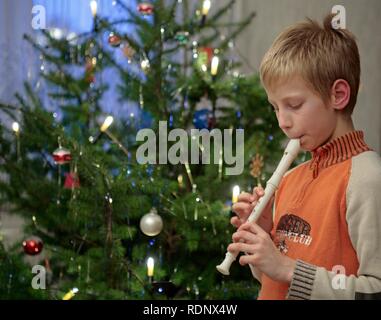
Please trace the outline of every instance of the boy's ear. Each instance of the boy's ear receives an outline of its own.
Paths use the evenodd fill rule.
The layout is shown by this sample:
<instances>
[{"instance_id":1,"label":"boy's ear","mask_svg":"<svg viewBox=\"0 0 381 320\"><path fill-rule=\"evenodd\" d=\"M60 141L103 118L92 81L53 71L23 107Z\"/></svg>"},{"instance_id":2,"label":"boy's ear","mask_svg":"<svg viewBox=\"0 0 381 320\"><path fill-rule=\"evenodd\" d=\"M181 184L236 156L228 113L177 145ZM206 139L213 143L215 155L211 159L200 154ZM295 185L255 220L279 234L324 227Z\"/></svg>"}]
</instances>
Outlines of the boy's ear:
<instances>
[{"instance_id":1,"label":"boy's ear","mask_svg":"<svg viewBox=\"0 0 381 320\"><path fill-rule=\"evenodd\" d=\"M342 110L348 105L350 97L350 87L347 81L343 79L337 79L334 83L331 88L331 104L334 109L338 110Z\"/></svg>"}]
</instances>

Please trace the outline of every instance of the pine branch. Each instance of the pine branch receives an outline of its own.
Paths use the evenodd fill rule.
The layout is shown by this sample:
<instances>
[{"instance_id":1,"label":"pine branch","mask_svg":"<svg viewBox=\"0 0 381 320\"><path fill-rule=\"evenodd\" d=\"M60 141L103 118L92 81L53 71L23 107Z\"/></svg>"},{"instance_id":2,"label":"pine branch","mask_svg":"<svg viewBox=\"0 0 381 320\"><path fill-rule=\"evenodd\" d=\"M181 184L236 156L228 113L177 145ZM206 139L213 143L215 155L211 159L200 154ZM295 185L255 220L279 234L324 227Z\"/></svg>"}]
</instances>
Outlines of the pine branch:
<instances>
[{"instance_id":1,"label":"pine branch","mask_svg":"<svg viewBox=\"0 0 381 320\"><path fill-rule=\"evenodd\" d=\"M238 24L238 27L233 33L229 34L221 45L221 48L224 49L228 46L229 42L233 39L235 39L243 32L256 16L256 12L252 12L244 21Z\"/></svg>"},{"instance_id":2,"label":"pine branch","mask_svg":"<svg viewBox=\"0 0 381 320\"><path fill-rule=\"evenodd\" d=\"M18 110L20 109L14 106L9 104L5 104L0 102L0 108L2 111L4 113L12 119L12 120L17 121L19 120L16 115L16 111L20 111Z\"/></svg>"},{"instance_id":3,"label":"pine branch","mask_svg":"<svg viewBox=\"0 0 381 320\"><path fill-rule=\"evenodd\" d=\"M236 1L237 0L230 0L227 4L220 9L207 20L210 21L214 22L218 20L219 18L223 17L228 10L232 8Z\"/></svg>"}]
</instances>

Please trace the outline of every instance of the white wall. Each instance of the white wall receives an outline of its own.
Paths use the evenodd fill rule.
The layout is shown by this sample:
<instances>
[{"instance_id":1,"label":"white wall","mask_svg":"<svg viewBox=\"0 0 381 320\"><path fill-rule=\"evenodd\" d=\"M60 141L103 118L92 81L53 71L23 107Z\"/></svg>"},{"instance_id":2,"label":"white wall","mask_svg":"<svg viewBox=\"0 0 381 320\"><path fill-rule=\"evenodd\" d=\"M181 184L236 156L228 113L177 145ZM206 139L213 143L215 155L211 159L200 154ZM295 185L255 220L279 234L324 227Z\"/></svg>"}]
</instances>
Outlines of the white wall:
<instances>
[{"instance_id":1,"label":"white wall","mask_svg":"<svg viewBox=\"0 0 381 320\"><path fill-rule=\"evenodd\" d=\"M33 62L34 55L31 48L26 43L23 39L23 34L27 32L31 33L31 21L32 17L31 12L32 4L32 0L0 0L0 100L7 103L14 102L14 93L20 90L24 81L27 76L28 69L34 67ZM23 220L17 216L10 216L5 212L9 211L5 208L0 208L0 241L4 242L5 246L11 245L13 242L21 240L23 235L22 230ZM0 118L3 125L11 125L6 118Z\"/></svg>"},{"instance_id":2,"label":"white wall","mask_svg":"<svg viewBox=\"0 0 381 320\"><path fill-rule=\"evenodd\" d=\"M31 24L32 16L31 10L32 8L32 0L1 0L0 3L0 100L4 102L9 102L14 101L14 93L18 91L22 88L23 82L26 78L28 73L34 66L34 58L33 49L23 39L23 34L32 32Z\"/></svg>"}]
</instances>

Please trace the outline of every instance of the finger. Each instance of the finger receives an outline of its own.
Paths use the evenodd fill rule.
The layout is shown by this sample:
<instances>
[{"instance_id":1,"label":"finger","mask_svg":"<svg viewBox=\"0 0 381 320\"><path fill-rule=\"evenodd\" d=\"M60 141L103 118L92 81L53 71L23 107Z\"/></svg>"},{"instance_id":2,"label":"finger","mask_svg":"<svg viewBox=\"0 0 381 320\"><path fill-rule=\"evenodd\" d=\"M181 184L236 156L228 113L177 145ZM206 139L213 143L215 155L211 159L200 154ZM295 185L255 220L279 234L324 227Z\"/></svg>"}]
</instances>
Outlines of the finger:
<instances>
[{"instance_id":1,"label":"finger","mask_svg":"<svg viewBox=\"0 0 381 320\"><path fill-rule=\"evenodd\" d=\"M239 228L240 227L242 223L240 219L237 217L232 217L230 221L231 224L237 228Z\"/></svg>"},{"instance_id":2,"label":"finger","mask_svg":"<svg viewBox=\"0 0 381 320\"><path fill-rule=\"evenodd\" d=\"M242 255L239 260L240 265L245 265L250 264L254 266L256 265L253 263L253 259L254 255L252 254L250 255Z\"/></svg>"},{"instance_id":3,"label":"finger","mask_svg":"<svg viewBox=\"0 0 381 320\"><path fill-rule=\"evenodd\" d=\"M245 192L242 192L238 197L238 201L241 202L247 202L249 203L257 199L257 196L256 195Z\"/></svg>"},{"instance_id":4,"label":"finger","mask_svg":"<svg viewBox=\"0 0 381 320\"><path fill-rule=\"evenodd\" d=\"M245 215L249 213L253 208L255 204L256 203L252 204L243 202L236 202L232 207L232 211L236 213L238 215L245 214Z\"/></svg>"},{"instance_id":5,"label":"finger","mask_svg":"<svg viewBox=\"0 0 381 320\"><path fill-rule=\"evenodd\" d=\"M258 186L259 187L255 187L253 190L253 193L254 197L258 198L263 196L264 194L264 189L262 187Z\"/></svg>"},{"instance_id":6,"label":"finger","mask_svg":"<svg viewBox=\"0 0 381 320\"><path fill-rule=\"evenodd\" d=\"M251 226L255 223L253 222L245 221L247 222L242 223L240 227L239 227L237 231L248 231L254 234L258 234L257 233L253 227Z\"/></svg>"},{"instance_id":7,"label":"finger","mask_svg":"<svg viewBox=\"0 0 381 320\"><path fill-rule=\"evenodd\" d=\"M234 242L242 242L250 244L258 243L258 239L257 238L253 233L246 231L238 231L234 233L233 232L232 238Z\"/></svg>"},{"instance_id":8,"label":"finger","mask_svg":"<svg viewBox=\"0 0 381 320\"><path fill-rule=\"evenodd\" d=\"M237 252L244 252L249 254L253 254L256 250L254 246L251 244L249 244L238 242L234 243L233 243L228 246L227 250L232 253Z\"/></svg>"},{"instance_id":9,"label":"finger","mask_svg":"<svg viewBox=\"0 0 381 320\"><path fill-rule=\"evenodd\" d=\"M238 231L241 231L246 230L255 234L259 236L263 236L267 235L267 232L262 229L257 223L253 222L245 222L239 227Z\"/></svg>"},{"instance_id":10,"label":"finger","mask_svg":"<svg viewBox=\"0 0 381 320\"><path fill-rule=\"evenodd\" d=\"M257 234L257 235L262 236L268 235L268 233L261 228L258 224L254 222L255 223L251 223L251 228L250 230Z\"/></svg>"}]
</instances>

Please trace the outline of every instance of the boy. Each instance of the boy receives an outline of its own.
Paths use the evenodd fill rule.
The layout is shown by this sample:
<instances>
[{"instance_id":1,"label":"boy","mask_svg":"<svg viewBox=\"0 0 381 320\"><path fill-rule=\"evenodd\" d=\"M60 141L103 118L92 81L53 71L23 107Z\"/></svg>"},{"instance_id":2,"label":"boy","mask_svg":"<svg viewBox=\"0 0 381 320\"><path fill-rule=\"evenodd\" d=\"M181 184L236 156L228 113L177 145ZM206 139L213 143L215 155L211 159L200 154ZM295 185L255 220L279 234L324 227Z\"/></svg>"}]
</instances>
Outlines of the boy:
<instances>
[{"instance_id":1,"label":"boy","mask_svg":"<svg viewBox=\"0 0 381 320\"><path fill-rule=\"evenodd\" d=\"M360 62L358 49L353 35L346 30L331 28L331 15L325 19L323 27L311 20L292 26L280 34L264 57L260 67L261 80L267 93L269 102L273 105L280 127L290 139L299 138L302 149L312 152L312 159L289 171L283 178L273 199L256 224L245 222L259 198L263 195L263 189L255 188L253 194L242 193L232 209L238 215L230 221L239 229L233 235L233 242L227 249L232 252L246 252L239 260L241 265L250 264L254 266L254 275L261 283L260 299L381 299L381 198L379 194L381 187L381 160L377 153L371 150L363 140L363 131L355 131L351 116L356 102L360 76Z\"/></svg>"}]
</instances>

